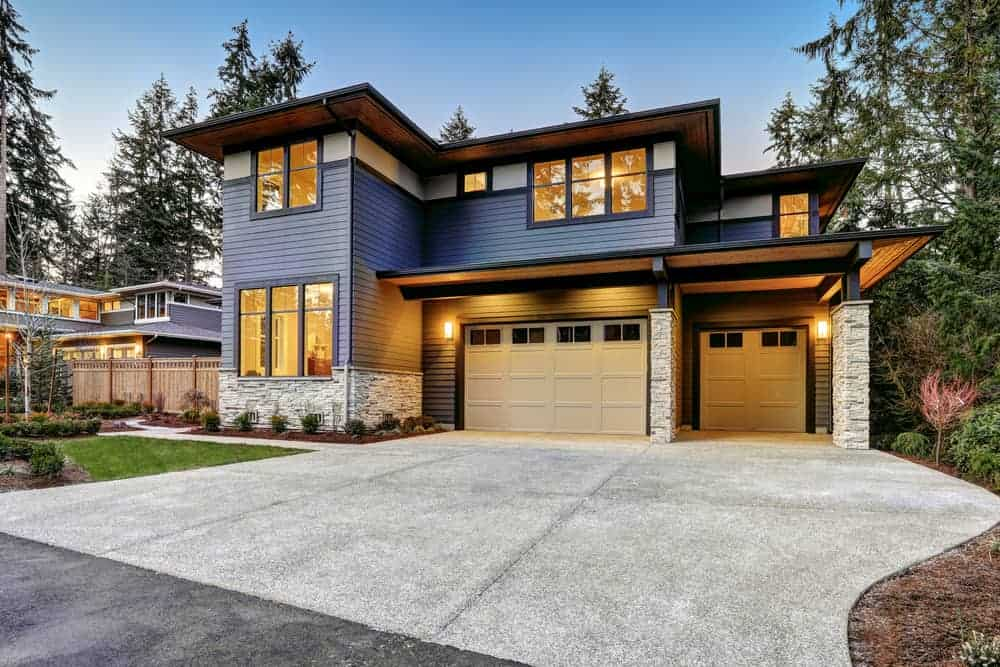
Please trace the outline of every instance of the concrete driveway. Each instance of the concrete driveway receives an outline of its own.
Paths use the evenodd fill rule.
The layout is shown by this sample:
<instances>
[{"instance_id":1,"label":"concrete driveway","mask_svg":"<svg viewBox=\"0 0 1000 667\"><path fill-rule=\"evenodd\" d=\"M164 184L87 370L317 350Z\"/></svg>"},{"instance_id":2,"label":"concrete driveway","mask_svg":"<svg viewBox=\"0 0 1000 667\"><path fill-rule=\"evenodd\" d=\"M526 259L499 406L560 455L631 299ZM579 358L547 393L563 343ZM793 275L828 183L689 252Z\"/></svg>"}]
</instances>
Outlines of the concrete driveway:
<instances>
[{"instance_id":1,"label":"concrete driveway","mask_svg":"<svg viewBox=\"0 0 1000 667\"><path fill-rule=\"evenodd\" d=\"M976 487L879 452L837 450L829 445L767 438L737 442L704 438L653 448L637 439L495 436L460 431L365 447L341 446L292 457L121 481L0 495L0 531L283 602L427 640L535 664L847 664L846 617L857 595L874 580L981 532L1000 519L1000 499Z\"/></svg>"}]
</instances>

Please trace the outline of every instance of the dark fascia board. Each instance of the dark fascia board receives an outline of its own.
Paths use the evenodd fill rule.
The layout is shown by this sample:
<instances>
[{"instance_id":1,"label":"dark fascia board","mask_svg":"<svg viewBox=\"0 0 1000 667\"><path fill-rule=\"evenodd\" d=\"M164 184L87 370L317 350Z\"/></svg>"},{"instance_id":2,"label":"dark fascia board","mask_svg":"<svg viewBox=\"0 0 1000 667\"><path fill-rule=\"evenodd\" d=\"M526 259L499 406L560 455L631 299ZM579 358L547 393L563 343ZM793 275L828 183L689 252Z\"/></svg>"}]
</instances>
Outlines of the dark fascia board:
<instances>
[{"instance_id":1,"label":"dark fascia board","mask_svg":"<svg viewBox=\"0 0 1000 667\"><path fill-rule=\"evenodd\" d=\"M567 264L593 261L693 254L705 254L738 250L790 247L869 240L876 240L925 236L936 237L945 231L946 226L929 226L924 227L883 230L871 230L823 234L814 236L684 245L590 254L501 262L478 263L459 265L421 267L406 269L376 271L377 279L387 279L464 272L471 272L523 267Z\"/></svg>"},{"instance_id":2,"label":"dark fascia board","mask_svg":"<svg viewBox=\"0 0 1000 667\"><path fill-rule=\"evenodd\" d=\"M802 173L830 168L857 165L859 171L868 160L864 156L846 159L785 167L781 167L722 175L723 182L728 182L763 177L779 176L785 174Z\"/></svg>"}]
</instances>

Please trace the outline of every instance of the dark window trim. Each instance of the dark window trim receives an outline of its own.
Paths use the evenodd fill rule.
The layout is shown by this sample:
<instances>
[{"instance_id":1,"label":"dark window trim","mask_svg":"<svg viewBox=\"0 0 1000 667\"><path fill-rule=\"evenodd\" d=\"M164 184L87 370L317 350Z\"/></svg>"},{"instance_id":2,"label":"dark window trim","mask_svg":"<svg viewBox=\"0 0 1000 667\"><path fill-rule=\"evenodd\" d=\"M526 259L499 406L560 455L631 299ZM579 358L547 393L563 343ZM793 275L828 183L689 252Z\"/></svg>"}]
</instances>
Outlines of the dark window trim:
<instances>
[{"instance_id":1,"label":"dark window trim","mask_svg":"<svg viewBox=\"0 0 1000 667\"><path fill-rule=\"evenodd\" d=\"M784 188L772 193L772 238L782 238L780 226L782 215L780 211L780 200L782 196L806 194L808 198L807 215L808 213L808 227L806 236L783 237L787 238L803 238L819 234L819 220L818 193L800 188ZM799 215L799 213L785 215Z\"/></svg>"},{"instance_id":2,"label":"dark window trim","mask_svg":"<svg viewBox=\"0 0 1000 667\"><path fill-rule=\"evenodd\" d=\"M309 136L292 139L287 139L282 143L259 147L250 151L251 166L252 196L250 211L250 219L263 219L297 214L322 210L322 175L324 163L323 158L323 136ZM308 206L288 207L290 180L290 146L315 140L317 144L317 163L315 167L316 177L316 203ZM272 150L276 148L281 148L283 152L282 165L283 182L282 187L282 208L269 211L257 211L258 167L258 155L261 151Z\"/></svg>"},{"instance_id":3,"label":"dark window trim","mask_svg":"<svg viewBox=\"0 0 1000 667\"><path fill-rule=\"evenodd\" d=\"M644 143L636 145L615 145L600 147L581 147L569 153L564 152L555 157L537 157L527 161L527 229L540 229L572 225L597 223L655 216L655 203L653 157L652 144ZM646 209L619 213L612 213L611 172L611 153L638 149L644 149L646 156ZM577 217L572 216L572 177L571 162L574 157L581 157L603 151L605 166L605 202L605 213L600 215ZM556 220L535 222L534 217L534 166L539 163L560 161L564 161L565 177L566 218Z\"/></svg>"},{"instance_id":4,"label":"dark window trim","mask_svg":"<svg viewBox=\"0 0 1000 667\"><path fill-rule=\"evenodd\" d=\"M456 196L460 199L468 199L486 196L493 192L493 168L485 167L481 169L468 169L457 172ZM464 192L464 176L477 173L485 173L486 179L486 185L485 190L469 192Z\"/></svg>"},{"instance_id":5,"label":"dark window trim","mask_svg":"<svg viewBox=\"0 0 1000 667\"><path fill-rule=\"evenodd\" d=\"M233 302L233 362L239 381L251 381L265 379L282 381L287 380L331 380L328 376L304 376L305 344L304 320L305 316L304 286L308 284L323 283L332 283L334 296L332 336L331 345L333 367L337 367L339 362L338 336L340 321L339 313L341 300L339 274L319 274L321 275L297 276L279 279L240 282L234 285L232 294ZM297 286L299 300L298 304L299 346L297 356L298 376L272 376L271 371L271 287ZM242 376L241 371L241 322L240 291L253 289L265 289L264 327L265 345L264 376Z\"/></svg>"}]
</instances>

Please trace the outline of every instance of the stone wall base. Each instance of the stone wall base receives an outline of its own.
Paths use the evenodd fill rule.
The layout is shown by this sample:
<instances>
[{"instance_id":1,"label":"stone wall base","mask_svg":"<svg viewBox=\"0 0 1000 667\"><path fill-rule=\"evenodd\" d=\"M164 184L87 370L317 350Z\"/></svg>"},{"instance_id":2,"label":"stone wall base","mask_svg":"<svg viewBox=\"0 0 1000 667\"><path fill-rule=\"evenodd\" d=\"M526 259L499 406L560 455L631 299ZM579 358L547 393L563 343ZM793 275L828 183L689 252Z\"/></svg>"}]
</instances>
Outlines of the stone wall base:
<instances>
[{"instance_id":1,"label":"stone wall base","mask_svg":"<svg viewBox=\"0 0 1000 667\"><path fill-rule=\"evenodd\" d=\"M289 418L289 428L301 429L301 416L307 414L320 414L323 430L342 427L346 420L344 416L344 390L345 372L343 368L334 369L330 378L317 379L291 378L239 378L235 370L219 369L219 412L224 424L231 424L240 413L247 411L254 415L259 426L269 427L271 415L281 414ZM398 418L421 415L422 409L422 375L418 373L395 372L352 368L349 373L350 395L348 419L360 418L369 426L375 426L387 412Z\"/></svg>"}]
</instances>

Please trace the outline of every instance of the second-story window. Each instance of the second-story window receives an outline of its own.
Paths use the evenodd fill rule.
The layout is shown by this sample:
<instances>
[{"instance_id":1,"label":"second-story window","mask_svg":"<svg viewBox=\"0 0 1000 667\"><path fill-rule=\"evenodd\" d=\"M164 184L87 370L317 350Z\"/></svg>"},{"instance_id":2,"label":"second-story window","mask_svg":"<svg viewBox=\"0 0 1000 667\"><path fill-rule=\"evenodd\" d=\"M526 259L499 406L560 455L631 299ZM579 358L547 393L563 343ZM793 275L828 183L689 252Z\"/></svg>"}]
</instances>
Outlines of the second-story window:
<instances>
[{"instance_id":1,"label":"second-story window","mask_svg":"<svg viewBox=\"0 0 1000 667\"><path fill-rule=\"evenodd\" d=\"M140 320L160 318L166 317L166 292L154 292L137 295L135 303L135 319Z\"/></svg>"},{"instance_id":2,"label":"second-story window","mask_svg":"<svg viewBox=\"0 0 1000 667\"><path fill-rule=\"evenodd\" d=\"M779 200L779 234L780 238L804 236L809 235L809 194L793 194L791 195L780 195Z\"/></svg>"},{"instance_id":3,"label":"second-story window","mask_svg":"<svg viewBox=\"0 0 1000 667\"><path fill-rule=\"evenodd\" d=\"M289 209L308 207L316 205L318 200L318 141L311 140L259 151L256 155L256 212L261 213Z\"/></svg>"},{"instance_id":4,"label":"second-story window","mask_svg":"<svg viewBox=\"0 0 1000 667\"><path fill-rule=\"evenodd\" d=\"M467 173L463 175L462 190L463 194L482 192L486 192L488 188L487 171L481 171L479 172Z\"/></svg>"},{"instance_id":5,"label":"second-story window","mask_svg":"<svg viewBox=\"0 0 1000 667\"><path fill-rule=\"evenodd\" d=\"M17 289L15 295L15 311L32 314L42 314L42 298L40 294L22 289Z\"/></svg>"},{"instance_id":6,"label":"second-story window","mask_svg":"<svg viewBox=\"0 0 1000 667\"><path fill-rule=\"evenodd\" d=\"M587 154L563 160L534 163L531 195L533 223L548 223L570 219L581 220L603 216L643 213L649 210L647 156L646 148Z\"/></svg>"},{"instance_id":7,"label":"second-story window","mask_svg":"<svg viewBox=\"0 0 1000 667\"><path fill-rule=\"evenodd\" d=\"M99 320L98 304L95 300L81 299L79 303L79 315L81 319L92 320Z\"/></svg>"},{"instance_id":8,"label":"second-story window","mask_svg":"<svg viewBox=\"0 0 1000 667\"><path fill-rule=\"evenodd\" d=\"M65 297L50 297L48 300L48 311L50 315L67 318L73 317L73 299Z\"/></svg>"}]
</instances>

